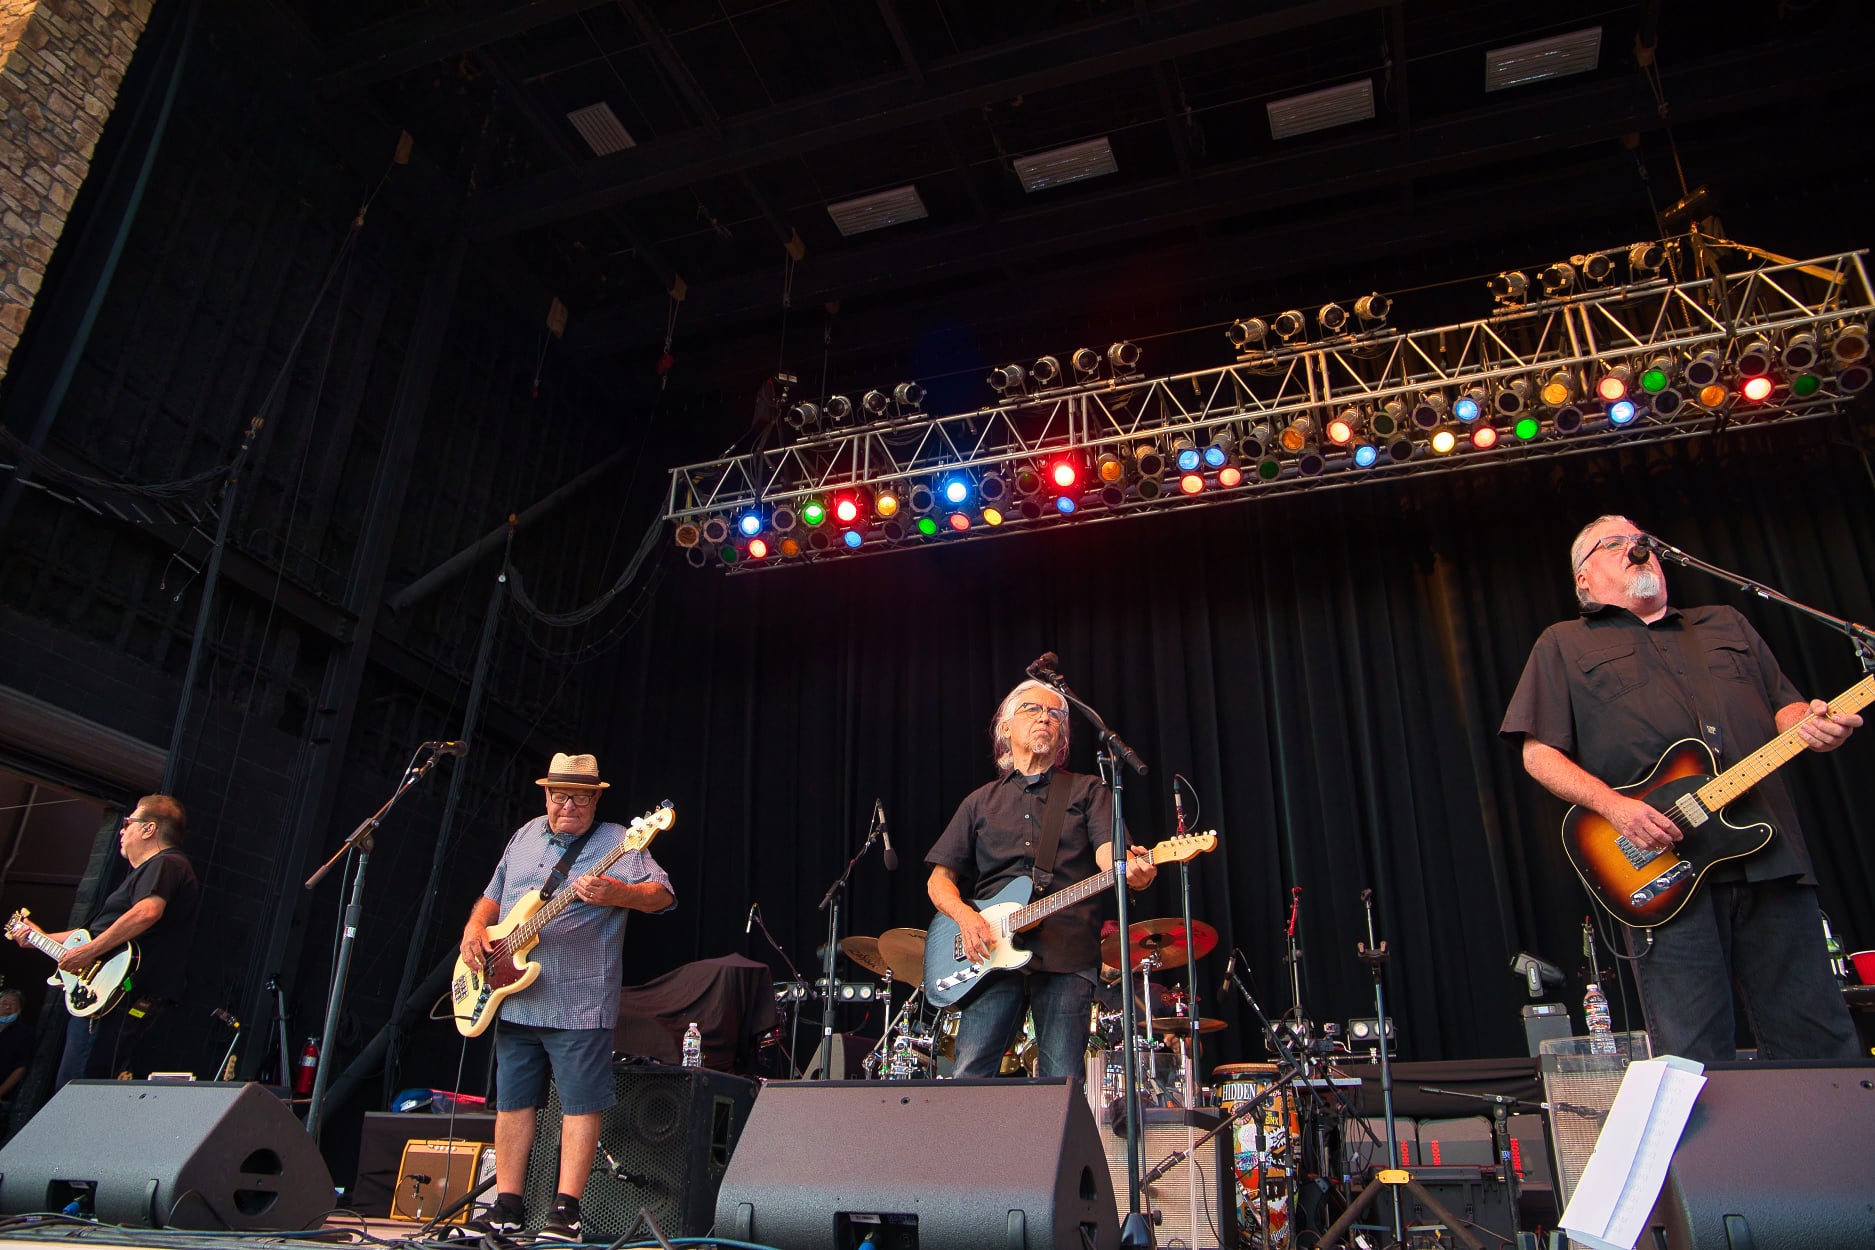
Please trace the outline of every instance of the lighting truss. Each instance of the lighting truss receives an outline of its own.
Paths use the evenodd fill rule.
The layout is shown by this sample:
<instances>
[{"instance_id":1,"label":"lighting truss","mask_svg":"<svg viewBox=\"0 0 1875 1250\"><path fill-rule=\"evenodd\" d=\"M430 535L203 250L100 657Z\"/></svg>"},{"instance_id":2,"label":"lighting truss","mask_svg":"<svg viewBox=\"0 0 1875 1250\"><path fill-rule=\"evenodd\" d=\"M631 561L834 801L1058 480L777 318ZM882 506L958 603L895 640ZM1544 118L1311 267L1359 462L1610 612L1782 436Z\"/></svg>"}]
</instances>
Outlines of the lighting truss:
<instances>
[{"instance_id":1,"label":"lighting truss","mask_svg":"<svg viewBox=\"0 0 1875 1250\"><path fill-rule=\"evenodd\" d=\"M1659 277L1585 288L1499 310L1486 318L1414 332L1375 327L1245 352L1231 365L1163 377L1103 378L1018 395L970 412L882 420L801 438L785 446L671 469L665 517L693 563L744 572L1267 496L1697 437L1734 424L1787 423L1837 413L1870 384L1868 325L1875 308L1863 250L1794 262L1730 244L1665 242L1669 262ZM1223 446L1194 476L1173 468L1173 451L1184 439L1197 448ZM1769 352L1771 387L1746 387ZM1061 489L1055 475L1066 464L1074 484ZM968 487L963 503L953 501L959 479ZM1743 267L1721 273L1720 256ZM1626 393L1610 401L1616 377Z\"/></svg>"}]
</instances>

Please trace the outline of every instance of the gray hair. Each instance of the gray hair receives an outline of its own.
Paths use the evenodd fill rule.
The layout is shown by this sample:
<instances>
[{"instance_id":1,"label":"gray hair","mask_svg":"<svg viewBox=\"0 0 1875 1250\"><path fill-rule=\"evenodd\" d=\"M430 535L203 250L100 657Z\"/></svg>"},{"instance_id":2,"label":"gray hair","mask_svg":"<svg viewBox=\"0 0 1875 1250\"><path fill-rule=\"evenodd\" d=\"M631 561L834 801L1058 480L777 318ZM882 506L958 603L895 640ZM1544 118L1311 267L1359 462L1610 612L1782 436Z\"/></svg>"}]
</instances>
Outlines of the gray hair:
<instances>
[{"instance_id":1,"label":"gray hair","mask_svg":"<svg viewBox=\"0 0 1875 1250\"><path fill-rule=\"evenodd\" d=\"M1632 526L1630 518L1620 514L1604 514L1585 524L1578 532L1572 542L1569 553L1571 582L1580 606L1587 607L1590 601L1584 588L1574 580L1586 556L1593 548L1586 536L1597 526L1610 522L1625 522Z\"/></svg>"},{"instance_id":2,"label":"gray hair","mask_svg":"<svg viewBox=\"0 0 1875 1250\"><path fill-rule=\"evenodd\" d=\"M1019 684L1006 695L999 705L991 725L994 759L1000 769L1007 770L1014 768L1013 753L1004 727L1012 717L1016 707L1026 693L1033 690L1046 690L1057 694L1047 683L1033 679L1028 679ZM1059 740L1053 763L1057 767L1065 766L1069 754L1070 728L1068 720L1064 719L1060 724Z\"/></svg>"}]
</instances>

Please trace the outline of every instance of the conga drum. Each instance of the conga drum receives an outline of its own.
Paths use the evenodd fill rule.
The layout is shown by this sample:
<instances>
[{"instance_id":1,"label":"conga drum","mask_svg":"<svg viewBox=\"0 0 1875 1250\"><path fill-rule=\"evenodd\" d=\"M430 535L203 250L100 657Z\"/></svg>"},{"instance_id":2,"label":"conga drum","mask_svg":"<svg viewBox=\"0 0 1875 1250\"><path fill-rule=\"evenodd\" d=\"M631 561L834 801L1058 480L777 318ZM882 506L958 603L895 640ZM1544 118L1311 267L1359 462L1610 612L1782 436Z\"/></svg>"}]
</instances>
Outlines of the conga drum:
<instances>
[{"instance_id":1,"label":"conga drum","mask_svg":"<svg viewBox=\"0 0 1875 1250\"><path fill-rule=\"evenodd\" d=\"M1300 1134L1299 1111L1285 1089L1252 1114L1231 1126L1239 1234L1242 1244L1269 1250L1286 1250L1292 1243L1289 1225L1290 1199L1293 1191L1296 1142ZM1261 1094L1278 1080L1277 1064L1244 1063L1215 1066L1212 1076L1218 1104L1227 1114Z\"/></svg>"}]
</instances>

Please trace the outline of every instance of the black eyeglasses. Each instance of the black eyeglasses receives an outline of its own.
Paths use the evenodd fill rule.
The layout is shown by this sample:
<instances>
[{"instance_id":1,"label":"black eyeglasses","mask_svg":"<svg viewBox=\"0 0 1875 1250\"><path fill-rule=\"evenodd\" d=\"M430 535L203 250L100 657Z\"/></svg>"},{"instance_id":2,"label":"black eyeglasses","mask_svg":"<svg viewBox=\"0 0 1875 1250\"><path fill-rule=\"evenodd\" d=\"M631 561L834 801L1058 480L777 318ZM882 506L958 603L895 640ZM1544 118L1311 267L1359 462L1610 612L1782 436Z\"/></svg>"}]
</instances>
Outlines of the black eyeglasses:
<instances>
[{"instance_id":1,"label":"black eyeglasses","mask_svg":"<svg viewBox=\"0 0 1875 1250\"><path fill-rule=\"evenodd\" d=\"M1574 567L1579 570L1591 557L1600 552L1619 549L1644 542L1646 536L1639 534L1610 535L1599 541L1583 554Z\"/></svg>"}]
</instances>

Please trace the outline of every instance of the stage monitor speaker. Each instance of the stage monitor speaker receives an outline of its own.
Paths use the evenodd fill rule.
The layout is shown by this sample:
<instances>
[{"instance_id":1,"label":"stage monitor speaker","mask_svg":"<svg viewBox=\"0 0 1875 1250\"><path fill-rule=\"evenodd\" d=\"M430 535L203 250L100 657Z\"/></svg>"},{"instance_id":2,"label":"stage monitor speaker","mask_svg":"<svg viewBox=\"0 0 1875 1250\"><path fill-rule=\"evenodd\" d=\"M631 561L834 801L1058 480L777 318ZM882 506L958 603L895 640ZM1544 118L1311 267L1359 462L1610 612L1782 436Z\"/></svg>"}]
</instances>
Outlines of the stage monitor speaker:
<instances>
[{"instance_id":1,"label":"stage monitor speaker","mask_svg":"<svg viewBox=\"0 0 1875 1250\"><path fill-rule=\"evenodd\" d=\"M284 1232L312 1228L336 1203L329 1171L305 1128L275 1095L253 1083L194 1082L74 1081L62 1088L0 1152L0 1211L12 1214L60 1210L84 1189L90 1189L93 1214L104 1223L140 1226Z\"/></svg>"},{"instance_id":2,"label":"stage monitor speaker","mask_svg":"<svg viewBox=\"0 0 1875 1250\"><path fill-rule=\"evenodd\" d=\"M664 1237L701 1237L709 1233L718 1187L748 1119L758 1086L752 1080L710 1069L621 1063L612 1069L617 1102L602 1115L600 1140L581 1205L582 1234L588 1242L608 1243L626 1235L638 1224L641 1210L648 1209ZM557 1088L551 1088L547 1106L538 1118L536 1140L527 1167L524 1194L532 1232L544 1224L557 1191L562 1115Z\"/></svg>"},{"instance_id":3,"label":"stage monitor speaker","mask_svg":"<svg viewBox=\"0 0 1875 1250\"><path fill-rule=\"evenodd\" d=\"M714 1235L789 1250L855 1250L869 1237L877 1250L1118 1250L1119 1232L1113 1189L1092 1113L1076 1080L1027 1080L774 1083L765 1087L719 1192Z\"/></svg>"},{"instance_id":4,"label":"stage monitor speaker","mask_svg":"<svg viewBox=\"0 0 1875 1250\"><path fill-rule=\"evenodd\" d=\"M1709 1069L1671 1163L1663 1188L1640 1244L1674 1250L1805 1250L1875 1246L1875 1223L1871 1217L1870 1161L1875 1158L1875 1065L1768 1064Z\"/></svg>"}]
</instances>

